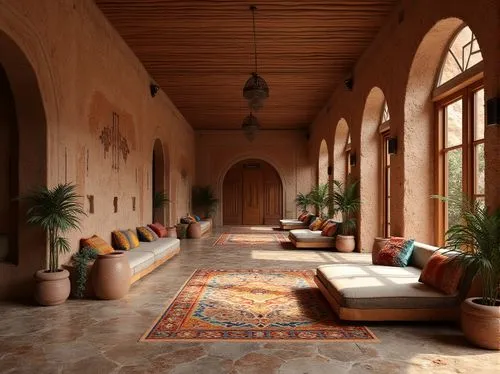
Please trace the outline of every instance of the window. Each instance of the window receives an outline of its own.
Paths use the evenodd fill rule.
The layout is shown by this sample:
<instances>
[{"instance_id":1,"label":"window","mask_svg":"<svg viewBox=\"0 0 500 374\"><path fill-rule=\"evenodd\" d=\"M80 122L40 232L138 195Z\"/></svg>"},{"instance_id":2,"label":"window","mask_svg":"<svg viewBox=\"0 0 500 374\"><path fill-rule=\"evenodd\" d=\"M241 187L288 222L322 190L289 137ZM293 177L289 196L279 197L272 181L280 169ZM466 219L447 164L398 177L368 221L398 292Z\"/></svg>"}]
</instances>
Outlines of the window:
<instances>
[{"instance_id":1,"label":"window","mask_svg":"<svg viewBox=\"0 0 500 374\"><path fill-rule=\"evenodd\" d=\"M480 77L476 81L456 91L450 86L450 93L436 103L438 126L438 142L439 178L438 189L440 195L459 198L464 194L478 201L484 201L485 170L484 147L484 128L485 124L484 95L484 90L482 81ZM467 69L481 61L482 57L475 37L468 27L463 27L452 42L444 62L438 85L451 80L454 86L463 86L464 82L470 80L465 73ZM459 211L442 202L439 217L438 236L442 243L445 232L450 226L459 222Z\"/></svg>"},{"instance_id":2,"label":"window","mask_svg":"<svg viewBox=\"0 0 500 374\"><path fill-rule=\"evenodd\" d=\"M384 237L390 237L390 175L391 169L389 149L390 127L390 116L387 104L385 101L380 122L379 130L381 142L381 163L380 161L381 169L381 183L382 189L381 194L382 220L381 218L382 226L382 230Z\"/></svg>"}]
</instances>

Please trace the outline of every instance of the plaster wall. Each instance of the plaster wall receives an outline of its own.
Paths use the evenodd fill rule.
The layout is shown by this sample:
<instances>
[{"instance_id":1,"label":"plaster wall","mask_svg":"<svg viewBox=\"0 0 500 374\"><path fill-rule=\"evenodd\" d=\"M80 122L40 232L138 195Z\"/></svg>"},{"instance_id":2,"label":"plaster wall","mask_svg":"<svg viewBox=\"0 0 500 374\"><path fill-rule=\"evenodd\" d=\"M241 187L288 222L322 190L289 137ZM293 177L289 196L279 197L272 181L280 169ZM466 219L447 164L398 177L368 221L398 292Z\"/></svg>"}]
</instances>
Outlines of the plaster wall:
<instances>
[{"instance_id":1,"label":"plaster wall","mask_svg":"<svg viewBox=\"0 0 500 374\"><path fill-rule=\"evenodd\" d=\"M361 178L360 189L371 188L374 182L368 175L375 175L372 169L376 163L367 152L372 148L361 144L367 139L362 138L363 115L369 94L374 87L378 87L386 98L391 116L391 136L398 137L398 153L391 157L391 229L393 235L401 235L432 244L438 241L435 230L436 204L428 197L436 192L434 155L436 147L434 125L434 106L431 100L431 94L445 48L453 34L464 21L477 36L484 60L484 82L486 99L500 96L500 2L492 0L480 0L472 2L466 0L418 1L403 0L387 21L375 40L357 63L352 72L354 86L352 91L346 90L343 85L339 85L312 125L310 149L315 150L322 138L334 142L335 128L341 118L345 118L350 128L352 140L352 151L357 153L358 162L352 169L353 177ZM485 136L486 178L486 203L491 208L500 207L500 126L486 128ZM380 234L380 222L375 219L360 219L358 226L358 250L370 251L375 237ZM375 210L377 206L372 200L376 194L368 194L362 203ZM378 217L373 211L369 217Z\"/></svg>"},{"instance_id":2,"label":"plaster wall","mask_svg":"<svg viewBox=\"0 0 500 374\"><path fill-rule=\"evenodd\" d=\"M306 193L310 191L311 187L315 182L318 150L315 154L314 165L310 163L308 153L306 135L301 131L269 131L259 131L253 141L246 139L242 131L200 131L196 133L196 185L211 185L214 189L218 199L222 202L222 190L224 177L231 166L240 161L247 159L260 159L267 162L275 168L283 182L283 217L297 217L297 208L294 202L297 193L301 192ZM222 207L220 202L213 220L217 226L222 224Z\"/></svg>"},{"instance_id":3,"label":"plaster wall","mask_svg":"<svg viewBox=\"0 0 500 374\"><path fill-rule=\"evenodd\" d=\"M73 252L77 250L79 238L97 234L110 242L112 230L136 227L150 222L152 215L152 155L155 138L161 141L170 176L165 187L172 201L168 219L172 224L187 211L190 196L185 176L194 176L194 131L162 91L153 99L149 92L150 77L139 61L91 0L38 1L34 0L0 0L0 33L19 47L34 71L44 109L45 121L31 124L33 133L46 131L45 139L27 153L33 165L46 154L47 160L40 165L39 172L49 186L66 182L76 183L88 216L83 219L81 231L68 234ZM34 271L44 266L44 242L34 228L22 233L27 236L38 234L19 243L19 265L0 263L0 298L29 294ZM27 87L12 87L18 116L31 112L30 102L15 93ZM20 178L20 192L25 192L34 186L29 179ZM23 129L19 137L30 138L30 129ZM90 213L89 196L94 196L94 213ZM0 64L9 51L0 49ZM69 259L70 253L61 257L63 263ZM136 210L132 206L132 197L136 197ZM117 197L117 213L112 202Z\"/></svg>"}]
</instances>

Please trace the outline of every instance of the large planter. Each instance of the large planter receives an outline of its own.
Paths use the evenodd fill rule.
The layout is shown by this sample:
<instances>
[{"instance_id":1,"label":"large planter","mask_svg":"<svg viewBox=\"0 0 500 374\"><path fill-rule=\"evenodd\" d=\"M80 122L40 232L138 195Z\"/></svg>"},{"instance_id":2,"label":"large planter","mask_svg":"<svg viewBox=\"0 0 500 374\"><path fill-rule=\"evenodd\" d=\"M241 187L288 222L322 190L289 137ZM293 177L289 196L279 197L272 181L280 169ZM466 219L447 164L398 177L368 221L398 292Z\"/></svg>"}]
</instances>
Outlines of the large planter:
<instances>
[{"instance_id":1,"label":"large planter","mask_svg":"<svg viewBox=\"0 0 500 374\"><path fill-rule=\"evenodd\" d=\"M40 270L35 273L34 277L36 282L35 289L35 298L38 303L45 306L59 305L65 302L69 296L71 288L68 270L61 269L56 272L49 272L46 270Z\"/></svg>"},{"instance_id":2,"label":"large planter","mask_svg":"<svg viewBox=\"0 0 500 374\"><path fill-rule=\"evenodd\" d=\"M197 239L201 238L201 225L199 222L195 222L190 224L187 230L187 236L188 238Z\"/></svg>"},{"instance_id":3,"label":"large planter","mask_svg":"<svg viewBox=\"0 0 500 374\"><path fill-rule=\"evenodd\" d=\"M355 248L355 237L353 236L341 235L337 235L336 240L336 249L340 252L348 253L349 252L353 252Z\"/></svg>"},{"instance_id":4,"label":"large planter","mask_svg":"<svg viewBox=\"0 0 500 374\"><path fill-rule=\"evenodd\" d=\"M467 339L472 343L480 347L495 350L500 350L500 300L497 300L497 306L487 306L476 303L481 298L469 298L464 300L461 306L461 321L462 329Z\"/></svg>"},{"instance_id":5,"label":"large planter","mask_svg":"<svg viewBox=\"0 0 500 374\"><path fill-rule=\"evenodd\" d=\"M374 243L372 249L372 263L375 263L376 260L380 251L390 239L390 238L377 237L374 239Z\"/></svg>"},{"instance_id":6,"label":"large planter","mask_svg":"<svg viewBox=\"0 0 500 374\"><path fill-rule=\"evenodd\" d=\"M94 264L91 271L92 279L92 283L95 294L98 298L107 300L120 299L126 295L130 287L131 271L128 260L124 252L120 251L116 251L111 253L103 255L99 255Z\"/></svg>"},{"instance_id":7,"label":"large planter","mask_svg":"<svg viewBox=\"0 0 500 374\"><path fill-rule=\"evenodd\" d=\"M176 225L177 238L181 239L185 239L187 236L187 231L189 224L185 224L181 223Z\"/></svg>"}]
</instances>

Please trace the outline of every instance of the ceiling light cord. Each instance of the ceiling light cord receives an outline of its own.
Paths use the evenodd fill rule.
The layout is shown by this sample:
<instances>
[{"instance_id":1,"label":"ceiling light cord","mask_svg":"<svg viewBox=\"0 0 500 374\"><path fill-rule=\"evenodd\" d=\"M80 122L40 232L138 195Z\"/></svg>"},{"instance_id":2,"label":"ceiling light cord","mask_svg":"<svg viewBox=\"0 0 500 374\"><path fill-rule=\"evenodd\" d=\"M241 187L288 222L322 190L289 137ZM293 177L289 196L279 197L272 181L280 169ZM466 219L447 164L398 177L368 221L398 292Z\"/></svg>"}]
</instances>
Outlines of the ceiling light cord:
<instances>
[{"instance_id":1,"label":"ceiling light cord","mask_svg":"<svg viewBox=\"0 0 500 374\"><path fill-rule=\"evenodd\" d=\"M253 5L249 8L252 10L253 26L253 31L254 45L254 49L255 67L255 73L257 73L257 42L256 35L255 16L256 6Z\"/></svg>"}]
</instances>

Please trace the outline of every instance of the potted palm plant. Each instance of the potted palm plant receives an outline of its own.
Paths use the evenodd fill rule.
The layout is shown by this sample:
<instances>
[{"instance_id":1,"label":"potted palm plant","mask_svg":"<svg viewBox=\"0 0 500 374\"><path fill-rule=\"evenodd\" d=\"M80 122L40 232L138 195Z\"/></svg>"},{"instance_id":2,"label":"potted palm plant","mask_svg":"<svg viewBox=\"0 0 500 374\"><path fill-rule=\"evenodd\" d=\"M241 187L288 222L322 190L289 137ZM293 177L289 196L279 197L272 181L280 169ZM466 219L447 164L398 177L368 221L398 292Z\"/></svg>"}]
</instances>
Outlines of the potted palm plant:
<instances>
[{"instance_id":1,"label":"potted palm plant","mask_svg":"<svg viewBox=\"0 0 500 374\"><path fill-rule=\"evenodd\" d=\"M336 239L336 247L339 252L350 252L354 251L355 247L356 219L356 215L360 207L360 200L358 190L358 181L347 181L345 184L334 179L334 191L333 196L334 210L341 213L342 221L339 225L338 232Z\"/></svg>"},{"instance_id":2,"label":"potted palm plant","mask_svg":"<svg viewBox=\"0 0 500 374\"><path fill-rule=\"evenodd\" d=\"M48 247L48 269L40 270L35 273L36 286L35 291L35 299L42 305L57 305L65 302L70 293L69 271L59 268L59 254L69 252L71 248L68 241L63 235L70 230L79 229L81 216L85 214L82 205L79 201L80 197L76 192L76 186L72 184L59 184L52 188L40 186L26 197L30 206L27 212L28 223L40 226L47 233Z\"/></svg>"},{"instance_id":3,"label":"potted palm plant","mask_svg":"<svg viewBox=\"0 0 500 374\"><path fill-rule=\"evenodd\" d=\"M467 198L447 198L434 196L448 203L448 206L459 214L459 223L452 225L446 232L446 244L442 247L454 253L453 260L462 266L467 275L471 277L476 276L482 287L481 297L472 297L464 300L461 307L461 319L462 329L467 339L475 345L485 348L499 350L500 346L500 208L490 214L482 201L472 201Z\"/></svg>"},{"instance_id":4,"label":"potted palm plant","mask_svg":"<svg viewBox=\"0 0 500 374\"><path fill-rule=\"evenodd\" d=\"M295 200L296 206L300 208L302 212L306 212L307 211L307 207L309 206L311 202L310 198L310 194L297 193Z\"/></svg>"},{"instance_id":5,"label":"potted palm plant","mask_svg":"<svg viewBox=\"0 0 500 374\"><path fill-rule=\"evenodd\" d=\"M325 184L321 184L314 186L310 193L307 195L309 203L309 205L313 205L315 208L319 217L324 217L324 212L325 208L329 205L330 197L329 190L329 186L326 182Z\"/></svg>"},{"instance_id":6,"label":"potted palm plant","mask_svg":"<svg viewBox=\"0 0 500 374\"><path fill-rule=\"evenodd\" d=\"M207 185L208 186L197 186L193 187L192 192L192 200L193 208L197 211L201 211L205 218L209 218L215 213L218 202L218 200L215 195L211 186Z\"/></svg>"}]
</instances>

